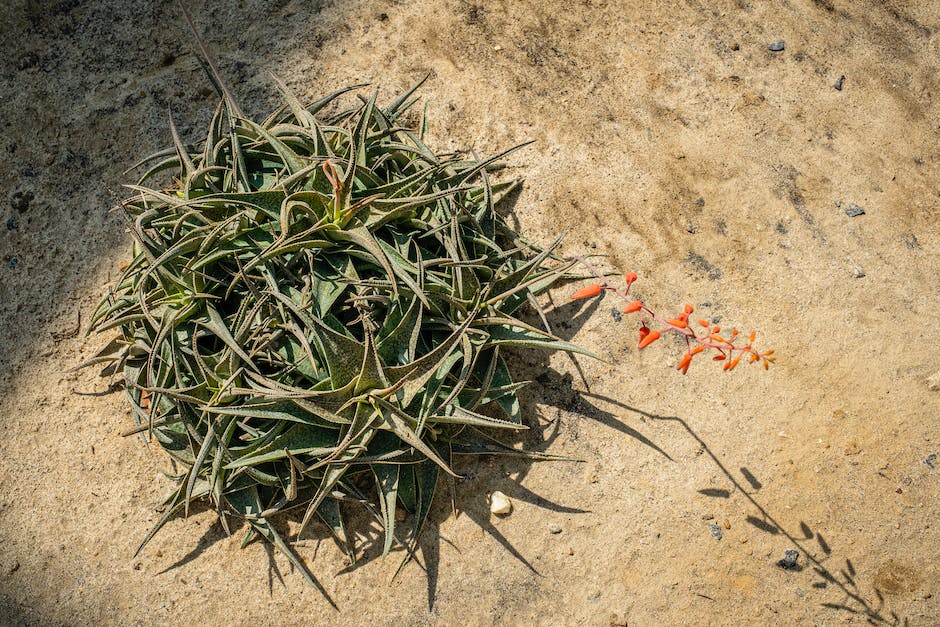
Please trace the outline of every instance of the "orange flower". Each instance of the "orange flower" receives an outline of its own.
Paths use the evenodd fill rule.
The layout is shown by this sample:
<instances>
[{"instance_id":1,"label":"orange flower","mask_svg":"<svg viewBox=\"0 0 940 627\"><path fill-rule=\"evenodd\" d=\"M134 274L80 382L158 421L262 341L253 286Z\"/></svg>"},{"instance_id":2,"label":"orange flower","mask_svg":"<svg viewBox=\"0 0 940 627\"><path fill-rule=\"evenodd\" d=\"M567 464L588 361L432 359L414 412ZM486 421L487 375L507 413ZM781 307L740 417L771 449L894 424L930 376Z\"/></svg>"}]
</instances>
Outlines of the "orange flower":
<instances>
[{"instance_id":1,"label":"orange flower","mask_svg":"<svg viewBox=\"0 0 940 627\"><path fill-rule=\"evenodd\" d=\"M582 299L594 297L600 294L602 290L602 286L599 284L592 284L577 291L571 295L571 299Z\"/></svg>"},{"instance_id":2,"label":"orange flower","mask_svg":"<svg viewBox=\"0 0 940 627\"><path fill-rule=\"evenodd\" d=\"M637 274L634 272L629 272L625 274L625 279L626 283L628 286L635 282L638 278Z\"/></svg>"},{"instance_id":3,"label":"orange flower","mask_svg":"<svg viewBox=\"0 0 940 627\"><path fill-rule=\"evenodd\" d=\"M677 369L682 371L684 375L686 374L692 359L692 355L690 353L686 353L679 362L677 366Z\"/></svg>"},{"instance_id":4,"label":"orange flower","mask_svg":"<svg viewBox=\"0 0 940 627\"><path fill-rule=\"evenodd\" d=\"M648 346L661 337L660 331L654 330L649 331L644 336L641 328L641 339L638 345L638 349L642 349Z\"/></svg>"},{"instance_id":5,"label":"orange flower","mask_svg":"<svg viewBox=\"0 0 940 627\"><path fill-rule=\"evenodd\" d=\"M699 325L706 328L710 327L709 322L703 319L698 321Z\"/></svg>"},{"instance_id":6,"label":"orange flower","mask_svg":"<svg viewBox=\"0 0 940 627\"><path fill-rule=\"evenodd\" d=\"M666 322L671 325L683 329L688 327L686 321L680 318L674 318L676 319L671 319Z\"/></svg>"},{"instance_id":7,"label":"orange flower","mask_svg":"<svg viewBox=\"0 0 940 627\"><path fill-rule=\"evenodd\" d=\"M690 314L694 312L694 308L689 304L685 304L684 309L685 314Z\"/></svg>"},{"instance_id":8,"label":"orange flower","mask_svg":"<svg viewBox=\"0 0 940 627\"><path fill-rule=\"evenodd\" d=\"M641 301L635 300L628 304L622 313L632 313L640 310L643 305Z\"/></svg>"},{"instance_id":9,"label":"orange flower","mask_svg":"<svg viewBox=\"0 0 940 627\"><path fill-rule=\"evenodd\" d=\"M704 346L699 345L692 349L690 352L691 355L695 355L700 353L705 350Z\"/></svg>"}]
</instances>

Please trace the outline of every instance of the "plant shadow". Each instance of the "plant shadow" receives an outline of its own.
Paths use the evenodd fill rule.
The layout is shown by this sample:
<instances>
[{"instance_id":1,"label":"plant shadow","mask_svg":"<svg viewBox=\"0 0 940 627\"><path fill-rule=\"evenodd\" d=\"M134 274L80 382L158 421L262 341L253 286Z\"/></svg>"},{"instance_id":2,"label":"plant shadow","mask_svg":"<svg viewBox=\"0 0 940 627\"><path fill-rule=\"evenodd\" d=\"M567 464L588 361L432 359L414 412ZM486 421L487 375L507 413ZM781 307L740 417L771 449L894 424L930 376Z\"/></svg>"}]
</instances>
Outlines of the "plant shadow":
<instances>
[{"instance_id":1,"label":"plant shadow","mask_svg":"<svg viewBox=\"0 0 940 627\"><path fill-rule=\"evenodd\" d=\"M908 625L908 619L899 617L894 611L886 610L884 595L875 587L874 592L876 599L874 603L864 596L857 582L857 575L851 559L844 558L844 567L827 565L835 559L832 547L819 531L815 531L805 522L800 523L798 532L789 530L760 502L758 492L764 486L748 467L740 467L737 475L721 461L700 435L681 417L657 415L623 403L615 399L594 394L586 394L592 397L642 416L652 421L676 424L693 439L732 485L734 490L712 487L700 489L698 493L711 498L728 499L739 493L758 512L759 516L748 515L744 521L761 532L784 537L799 551L797 555L787 554L775 564L786 571L800 572L805 569L798 561L800 555L804 556L816 579L811 585L815 589L836 589L843 597L838 601L820 603L823 608L841 611L872 624L897 625ZM821 556L806 543L814 540L822 552Z\"/></svg>"}]
</instances>

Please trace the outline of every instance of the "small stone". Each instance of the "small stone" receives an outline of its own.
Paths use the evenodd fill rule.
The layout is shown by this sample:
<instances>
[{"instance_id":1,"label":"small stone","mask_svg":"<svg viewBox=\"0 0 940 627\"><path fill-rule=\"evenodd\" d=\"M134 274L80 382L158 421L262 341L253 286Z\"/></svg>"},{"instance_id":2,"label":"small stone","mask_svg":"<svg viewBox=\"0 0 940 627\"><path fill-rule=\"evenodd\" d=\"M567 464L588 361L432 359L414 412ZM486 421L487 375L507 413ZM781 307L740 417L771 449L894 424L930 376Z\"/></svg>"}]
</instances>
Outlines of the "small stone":
<instances>
[{"instance_id":1,"label":"small stone","mask_svg":"<svg viewBox=\"0 0 940 627\"><path fill-rule=\"evenodd\" d=\"M587 468L585 472L585 480L589 483L593 484L598 482L599 479L598 474L598 468L593 465Z\"/></svg>"},{"instance_id":2,"label":"small stone","mask_svg":"<svg viewBox=\"0 0 940 627\"><path fill-rule=\"evenodd\" d=\"M18 258L14 257L10 260L9 264L9 268L14 271L17 267L19 262Z\"/></svg>"},{"instance_id":3,"label":"small stone","mask_svg":"<svg viewBox=\"0 0 940 627\"><path fill-rule=\"evenodd\" d=\"M723 520L723 526L725 530L729 530L731 529L731 525L730 521L726 516Z\"/></svg>"},{"instance_id":4,"label":"small stone","mask_svg":"<svg viewBox=\"0 0 940 627\"><path fill-rule=\"evenodd\" d=\"M851 456L859 454L862 451L857 440L853 438L850 439L845 442L844 454L847 456Z\"/></svg>"},{"instance_id":5,"label":"small stone","mask_svg":"<svg viewBox=\"0 0 940 627\"><path fill-rule=\"evenodd\" d=\"M561 533L562 532L562 528L559 524L551 523L553 524L549 524L548 529L549 532L556 535Z\"/></svg>"},{"instance_id":6,"label":"small stone","mask_svg":"<svg viewBox=\"0 0 940 627\"><path fill-rule=\"evenodd\" d=\"M507 515L512 512L512 504L509 498L503 493L499 491L494 491L491 496L490 503L490 509L493 514L502 516Z\"/></svg>"},{"instance_id":7,"label":"small stone","mask_svg":"<svg viewBox=\"0 0 940 627\"><path fill-rule=\"evenodd\" d=\"M805 596L805 592L803 589L799 588L797 588L796 591L797 596L802 598L803 597Z\"/></svg>"},{"instance_id":8,"label":"small stone","mask_svg":"<svg viewBox=\"0 0 940 627\"><path fill-rule=\"evenodd\" d=\"M567 555L572 556L574 555L574 549L569 547L567 551Z\"/></svg>"},{"instance_id":9,"label":"small stone","mask_svg":"<svg viewBox=\"0 0 940 627\"><path fill-rule=\"evenodd\" d=\"M845 75L840 75L840 76L834 84L833 86L836 90L841 91L843 88L844 83L845 79Z\"/></svg>"},{"instance_id":10,"label":"small stone","mask_svg":"<svg viewBox=\"0 0 940 627\"><path fill-rule=\"evenodd\" d=\"M618 323L622 321L622 314L619 308L615 307L614 306L611 310L611 315L615 322L619 322Z\"/></svg>"},{"instance_id":11,"label":"small stone","mask_svg":"<svg viewBox=\"0 0 940 627\"><path fill-rule=\"evenodd\" d=\"M938 453L932 453L925 458L924 463L925 465L934 470L937 466Z\"/></svg>"},{"instance_id":12,"label":"small stone","mask_svg":"<svg viewBox=\"0 0 940 627\"><path fill-rule=\"evenodd\" d=\"M138 562L140 561L133 563L133 569L137 571L141 570L142 566L142 562Z\"/></svg>"},{"instance_id":13,"label":"small stone","mask_svg":"<svg viewBox=\"0 0 940 627\"><path fill-rule=\"evenodd\" d=\"M791 549L792 550L786 550L782 559L777 562L777 565L786 570L792 570L796 568L799 556L799 552Z\"/></svg>"},{"instance_id":14,"label":"small stone","mask_svg":"<svg viewBox=\"0 0 940 627\"><path fill-rule=\"evenodd\" d=\"M705 514L701 516L702 521L707 521L712 520L714 519L714 515L710 514Z\"/></svg>"},{"instance_id":15,"label":"small stone","mask_svg":"<svg viewBox=\"0 0 940 627\"><path fill-rule=\"evenodd\" d=\"M926 382L928 387L932 391L940 391L940 370L938 372L929 377Z\"/></svg>"},{"instance_id":16,"label":"small stone","mask_svg":"<svg viewBox=\"0 0 940 627\"><path fill-rule=\"evenodd\" d=\"M723 536L721 529L717 524L712 523L708 523L707 526L713 536L717 540L721 540Z\"/></svg>"},{"instance_id":17,"label":"small stone","mask_svg":"<svg viewBox=\"0 0 940 627\"><path fill-rule=\"evenodd\" d=\"M17 228L17 225L16 220L14 216L12 216L7 219L6 223L6 227L8 231L11 231Z\"/></svg>"},{"instance_id":18,"label":"small stone","mask_svg":"<svg viewBox=\"0 0 940 627\"><path fill-rule=\"evenodd\" d=\"M493 50L497 52L498 52L502 50L502 46L497 44L493 46Z\"/></svg>"},{"instance_id":19,"label":"small stone","mask_svg":"<svg viewBox=\"0 0 940 627\"><path fill-rule=\"evenodd\" d=\"M16 191L11 195L10 200L11 207L18 212L24 212L28 210L30 204L34 198L34 194L30 191Z\"/></svg>"},{"instance_id":20,"label":"small stone","mask_svg":"<svg viewBox=\"0 0 940 627\"><path fill-rule=\"evenodd\" d=\"M20 567L20 563L16 560L15 560L8 566L7 570L7 574L11 574L17 571Z\"/></svg>"},{"instance_id":21,"label":"small stone","mask_svg":"<svg viewBox=\"0 0 940 627\"><path fill-rule=\"evenodd\" d=\"M785 50L785 44L784 40L779 40L768 45L768 50L775 52L779 52Z\"/></svg>"},{"instance_id":22,"label":"small stone","mask_svg":"<svg viewBox=\"0 0 940 627\"><path fill-rule=\"evenodd\" d=\"M834 205L838 208L840 208L842 205L842 201L838 199L834 200Z\"/></svg>"},{"instance_id":23,"label":"small stone","mask_svg":"<svg viewBox=\"0 0 940 627\"><path fill-rule=\"evenodd\" d=\"M854 203L849 203L844 209L845 214L849 217L856 217L866 214L864 208Z\"/></svg>"},{"instance_id":24,"label":"small stone","mask_svg":"<svg viewBox=\"0 0 940 627\"><path fill-rule=\"evenodd\" d=\"M852 270L852 276L855 278L862 278L866 276L866 275L863 269L859 266L855 266Z\"/></svg>"}]
</instances>

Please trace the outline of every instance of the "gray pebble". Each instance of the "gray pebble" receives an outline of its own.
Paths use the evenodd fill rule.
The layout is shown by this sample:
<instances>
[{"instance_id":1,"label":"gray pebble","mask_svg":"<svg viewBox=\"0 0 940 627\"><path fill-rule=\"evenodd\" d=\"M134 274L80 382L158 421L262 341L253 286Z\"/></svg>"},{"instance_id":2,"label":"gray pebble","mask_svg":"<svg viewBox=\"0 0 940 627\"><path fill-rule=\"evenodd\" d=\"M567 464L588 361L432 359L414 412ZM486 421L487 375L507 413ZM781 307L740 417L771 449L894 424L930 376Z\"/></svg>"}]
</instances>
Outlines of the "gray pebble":
<instances>
[{"instance_id":1,"label":"gray pebble","mask_svg":"<svg viewBox=\"0 0 940 627\"><path fill-rule=\"evenodd\" d=\"M842 205L842 201L837 199L833 201L835 202L834 203L837 208L840 208Z\"/></svg>"},{"instance_id":2,"label":"gray pebble","mask_svg":"<svg viewBox=\"0 0 940 627\"><path fill-rule=\"evenodd\" d=\"M6 227L8 231L11 231L17 228L17 224L15 218L16 217L10 216L6 222Z\"/></svg>"},{"instance_id":3,"label":"gray pebble","mask_svg":"<svg viewBox=\"0 0 940 627\"><path fill-rule=\"evenodd\" d=\"M798 587L796 590L796 595L801 598L805 596L805 591L802 589Z\"/></svg>"},{"instance_id":4,"label":"gray pebble","mask_svg":"<svg viewBox=\"0 0 940 627\"><path fill-rule=\"evenodd\" d=\"M19 262L18 258L14 257L10 260L9 264L9 268L14 271L17 267Z\"/></svg>"},{"instance_id":5,"label":"gray pebble","mask_svg":"<svg viewBox=\"0 0 940 627\"><path fill-rule=\"evenodd\" d=\"M718 524L712 523L708 523L707 526L713 536L716 540L721 540L723 536L721 529Z\"/></svg>"},{"instance_id":6,"label":"gray pebble","mask_svg":"<svg viewBox=\"0 0 940 627\"><path fill-rule=\"evenodd\" d=\"M774 52L779 52L785 50L785 43L783 40L779 40L770 44L767 49Z\"/></svg>"},{"instance_id":7,"label":"gray pebble","mask_svg":"<svg viewBox=\"0 0 940 627\"><path fill-rule=\"evenodd\" d=\"M20 212L24 212L28 210L30 204L34 198L34 194L30 191L15 191L10 197L10 204L13 209Z\"/></svg>"},{"instance_id":8,"label":"gray pebble","mask_svg":"<svg viewBox=\"0 0 940 627\"><path fill-rule=\"evenodd\" d=\"M924 461L924 464L928 466L929 468L934 469L937 467L938 454L934 453L928 455Z\"/></svg>"},{"instance_id":9,"label":"gray pebble","mask_svg":"<svg viewBox=\"0 0 940 627\"><path fill-rule=\"evenodd\" d=\"M789 570L795 569L797 565L797 561L799 557L799 552L791 549L792 550L786 550L782 559L777 562L777 565L784 569Z\"/></svg>"},{"instance_id":10,"label":"gray pebble","mask_svg":"<svg viewBox=\"0 0 940 627\"><path fill-rule=\"evenodd\" d=\"M840 91L844 88L843 87L845 79L845 75L841 75L834 84L833 86L836 90Z\"/></svg>"},{"instance_id":11,"label":"gray pebble","mask_svg":"<svg viewBox=\"0 0 940 627\"><path fill-rule=\"evenodd\" d=\"M613 307L611 310L611 315L613 319L617 322L621 322L622 320L622 314L618 307Z\"/></svg>"},{"instance_id":12,"label":"gray pebble","mask_svg":"<svg viewBox=\"0 0 940 627\"><path fill-rule=\"evenodd\" d=\"M548 526L548 529L551 534L559 534L562 532L562 528L560 525L556 524L553 523Z\"/></svg>"},{"instance_id":13,"label":"gray pebble","mask_svg":"<svg viewBox=\"0 0 940 627\"><path fill-rule=\"evenodd\" d=\"M852 270L852 276L855 278L862 278L866 276L866 275L863 269L859 266L855 266Z\"/></svg>"},{"instance_id":14,"label":"gray pebble","mask_svg":"<svg viewBox=\"0 0 940 627\"><path fill-rule=\"evenodd\" d=\"M844 209L845 214L849 217L857 217L865 214L865 209L858 205L853 203L849 203Z\"/></svg>"}]
</instances>

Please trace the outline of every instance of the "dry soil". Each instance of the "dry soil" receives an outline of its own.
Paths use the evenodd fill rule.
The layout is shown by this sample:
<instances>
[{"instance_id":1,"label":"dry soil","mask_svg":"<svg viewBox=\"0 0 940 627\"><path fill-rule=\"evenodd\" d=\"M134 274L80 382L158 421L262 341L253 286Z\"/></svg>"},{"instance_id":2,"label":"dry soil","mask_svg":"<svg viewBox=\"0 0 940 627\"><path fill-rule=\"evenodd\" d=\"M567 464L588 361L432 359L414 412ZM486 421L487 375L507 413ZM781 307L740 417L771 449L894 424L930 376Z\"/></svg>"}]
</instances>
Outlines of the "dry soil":
<instances>
[{"instance_id":1,"label":"dry soil","mask_svg":"<svg viewBox=\"0 0 940 627\"><path fill-rule=\"evenodd\" d=\"M135 160L169 144L168 110L187 140L197 140L216 103L174 2L11 0L0 6L0 182L4 227L0 226L0 622L36 624L725 624L940 623L940 453L938 372L940 247L940 3L887 0L465 2L192 0L189 7L243 108L258 116L277 106L272 72L310 99L351 83L370 82L388 99L430 72L423 94L430 104L432 145L441 150L472 147L488 155L529 138L536 143L512 158L512 173L528 179L512 217L537 242L568 229L565 252L608 254L608 267L640 273L639 294L666 312L691 301L702 315L750 331L780 356L770 371L697 362L684 378L673 367L682 347L667 341L638 353L635 321L612 318L613 301L569 305L564 288L551 295L557 328L608 361L518 355L516 373L537 381L524 394L531 446L588 460L585 464L497 461L458 468L468 477L455 486L457 514L444 492L421 550L428 574L413 563L390 583L401 553L382 561L373 528L358 536L361 563L347 570L340 551L316 529L300 550L338 610L259 543L238 551L241 535L226 537L207 510L169 524L137 559L132 556L170 486L162 451L118 434L131 423L124 397L93 371L67 372L106 340L75 333L129 252L121 215L112 212ZM499 488L516 504L507 518L490 517L486 497ZM787 549L800 552L795 569L777 566Z\"/></svg>"}]
</instances>

